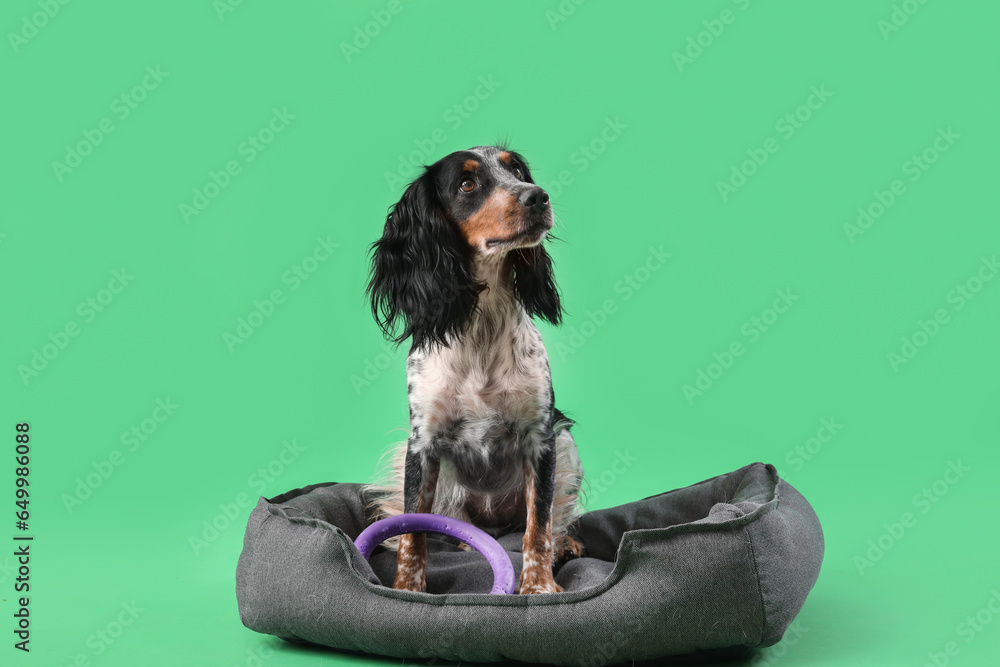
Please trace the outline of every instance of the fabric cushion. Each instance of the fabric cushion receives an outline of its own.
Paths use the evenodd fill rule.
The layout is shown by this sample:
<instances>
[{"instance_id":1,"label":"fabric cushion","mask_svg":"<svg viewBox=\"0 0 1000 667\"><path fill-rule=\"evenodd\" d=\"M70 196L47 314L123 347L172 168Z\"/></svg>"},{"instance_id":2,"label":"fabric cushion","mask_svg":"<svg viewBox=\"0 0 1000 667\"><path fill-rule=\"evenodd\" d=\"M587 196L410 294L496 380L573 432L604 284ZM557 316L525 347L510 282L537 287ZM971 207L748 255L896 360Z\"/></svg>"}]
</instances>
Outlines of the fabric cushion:
<instances>
[{"instance_id":1,"label":"fabric cushion","mask_svg":"<svg viewBox=\"0 0 1000 667\"><path fill-rule=\"evenodd\" d=\"M372 519L359 484L317 484L260 501L250 516L237 571L237 599L243 623L251 629L290 640L400 658L430 658L485 662L511 660L569 665L602 664L694 653L731 655L776 643L802 606L819 573L824 547L821 525L808 502L769 465L754 463L728 474L617 507L585 513L575 527L575 536L584 544L588 555L561 566L555 578L566 592L546 595L488 595L493 572L481 554L461 549L449 539L428 535L427 594L390 589L395 570L395 552L379 546L367 562L352 543ZM521 532L499 538L520 573Z\"/></svg>"}]
</instances>

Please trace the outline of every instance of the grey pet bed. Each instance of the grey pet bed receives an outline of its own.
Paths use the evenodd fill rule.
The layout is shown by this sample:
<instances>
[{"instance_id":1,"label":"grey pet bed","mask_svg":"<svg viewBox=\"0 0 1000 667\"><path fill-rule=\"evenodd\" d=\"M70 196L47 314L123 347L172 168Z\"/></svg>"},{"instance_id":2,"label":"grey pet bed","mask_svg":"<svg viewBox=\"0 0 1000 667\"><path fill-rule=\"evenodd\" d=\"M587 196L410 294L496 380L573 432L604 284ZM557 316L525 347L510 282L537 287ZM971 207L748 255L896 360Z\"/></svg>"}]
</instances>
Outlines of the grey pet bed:
<instances>
[{"instance_id":1,"label":"grey pet bed","mask_svg":"<svg viewBox=\"0 0 1000 667\"><path fill-rule=\"evenodd\" d=\"M237 570L237 598L242 621L248 628L296 642L308 642L346 650L404 658L431 658L484 662L510 660L568 665L603 664L687 654L730 656L776 643L800 609L818 576L824 548L821 526L809 503L768 465L756 463L697 484L582 516L574 531L588 555L562 565L555 578L565 593L541 595L488 595L493 573L481 554L462 550L449 539L428 536L427 594L391 590L396 553L380 546L366 562L352 542L371 520L358 484L319 484L261 500L251 514ZM521 572L521 533L503 536L499 540Z\"/></svg>"}]
</instances>

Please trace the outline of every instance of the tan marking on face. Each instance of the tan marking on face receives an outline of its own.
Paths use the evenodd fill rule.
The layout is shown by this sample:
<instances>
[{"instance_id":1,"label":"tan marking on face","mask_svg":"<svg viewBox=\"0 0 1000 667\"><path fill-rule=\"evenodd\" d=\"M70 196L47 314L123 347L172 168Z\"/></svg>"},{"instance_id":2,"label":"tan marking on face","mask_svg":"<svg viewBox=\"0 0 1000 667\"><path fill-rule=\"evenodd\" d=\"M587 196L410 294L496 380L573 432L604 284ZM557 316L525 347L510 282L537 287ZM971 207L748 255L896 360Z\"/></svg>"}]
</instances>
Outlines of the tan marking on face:
<instances>
[{"instance_id":1,"label":"tan marking on face","mask_svg":"<svg viewBox=\"0 0 1000 667\"><path fill-rule=\"evenodd\" d=\"M511 223L518 218L516 198L509 191L497 188L475 213L464 221L459 223L460 230L468 243L475 248L485 248L485 242L489 239L504 239L514 234L518 230Z\"/></svg>"},{"instance_id":2,"label":"tan marking on face","mask_svg":"<svg viewBox=\"0 0 1000 667\"><path fill-rule=\"evenodd\" d=\"M509 164L512 158L509 152L504 151L504 152L499 153L499 160L505 164Z\"/></svg>"},{"instance_id":3,"label":"tan marking on face","mask_svg":"<svg viewBox=\"0 0 1000 667\"><path fill-rule=\"evenodd\" d=\"M463 170L466 171L473 172L478 170L480 166L478 161L472 159L468 159L463 165Z\"/></svg>"}]
</instances>

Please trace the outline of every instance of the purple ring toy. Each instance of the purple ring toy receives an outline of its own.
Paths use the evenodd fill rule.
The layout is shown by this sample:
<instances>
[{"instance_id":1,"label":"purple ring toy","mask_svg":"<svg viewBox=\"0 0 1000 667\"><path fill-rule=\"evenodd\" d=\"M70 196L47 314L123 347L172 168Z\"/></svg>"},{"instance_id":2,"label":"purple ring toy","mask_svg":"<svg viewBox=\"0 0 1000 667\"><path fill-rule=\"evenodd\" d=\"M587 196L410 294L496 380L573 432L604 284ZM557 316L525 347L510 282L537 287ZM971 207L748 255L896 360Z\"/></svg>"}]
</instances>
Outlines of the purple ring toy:
<instances>
[{"instance_id":1,"label":"purple ring toy","mask_svg":"<svg viewBox=\"0 0 1000 667\"><path fill-rule=\"evenodd\" d=\"M366 561L375 547L387 539L398 535L410 533L430 533L441 534L461 540L484 556L493 569L494 579L491 594L514 594L515 575L513 566L507 553L495 539L482 530L466 522L437 514L423 513L410 513L392 516L372 523L358 536L354 543Z\"/></svg>"}]
</instances>

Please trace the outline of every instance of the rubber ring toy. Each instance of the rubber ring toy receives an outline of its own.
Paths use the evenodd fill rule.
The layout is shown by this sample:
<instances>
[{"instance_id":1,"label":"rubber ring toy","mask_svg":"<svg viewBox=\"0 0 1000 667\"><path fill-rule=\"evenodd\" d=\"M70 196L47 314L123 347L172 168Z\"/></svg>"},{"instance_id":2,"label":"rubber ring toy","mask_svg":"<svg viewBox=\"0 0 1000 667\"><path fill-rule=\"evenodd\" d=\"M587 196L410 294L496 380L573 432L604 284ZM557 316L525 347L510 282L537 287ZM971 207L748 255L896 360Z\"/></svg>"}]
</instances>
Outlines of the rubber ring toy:
<instances>
[{"instance_id":1,"label":"rubber ring toy","mask_svg":"<svg viewBox=\"0 0 1000 667\"><path fill-rule=\"evenodd\" d=\"M354 543L366 561L374 549L385 540L395 536L410 533L432 533L445 535L461 540L484 556L493 569L494 579L491 594L513 594L515 583L515 572L509 557L501 545L492 537L482 530L464 521L436 514L426 513L407 513L393 516L374 522L361 532Z\"/></svg>"}]
</instances>

